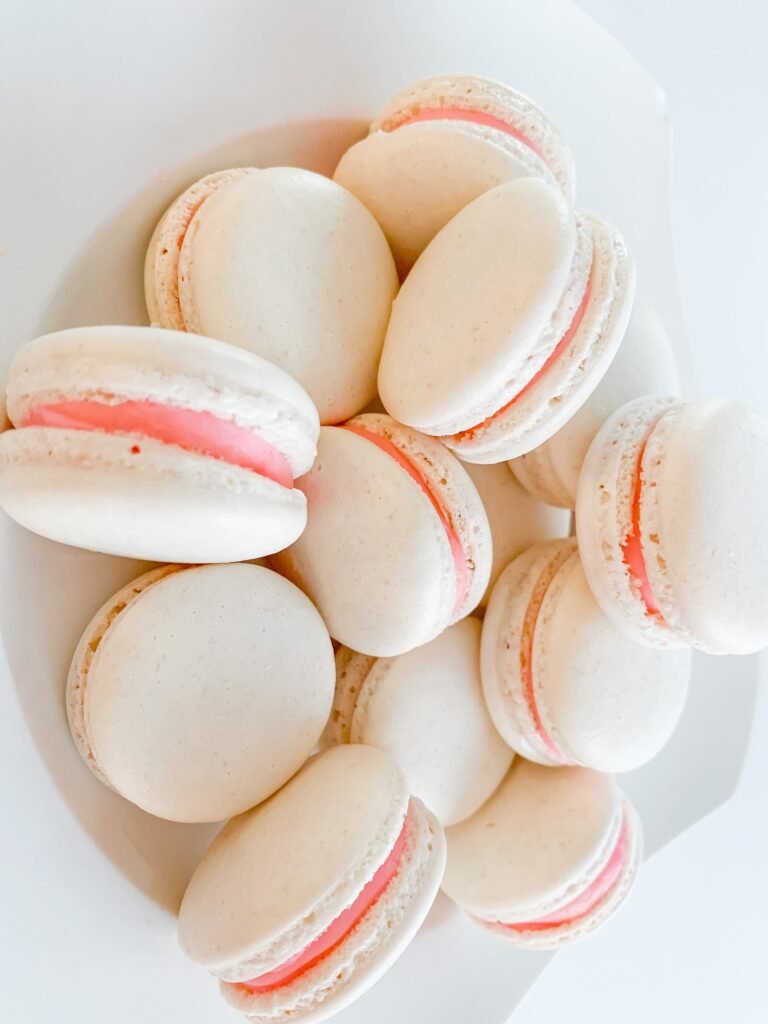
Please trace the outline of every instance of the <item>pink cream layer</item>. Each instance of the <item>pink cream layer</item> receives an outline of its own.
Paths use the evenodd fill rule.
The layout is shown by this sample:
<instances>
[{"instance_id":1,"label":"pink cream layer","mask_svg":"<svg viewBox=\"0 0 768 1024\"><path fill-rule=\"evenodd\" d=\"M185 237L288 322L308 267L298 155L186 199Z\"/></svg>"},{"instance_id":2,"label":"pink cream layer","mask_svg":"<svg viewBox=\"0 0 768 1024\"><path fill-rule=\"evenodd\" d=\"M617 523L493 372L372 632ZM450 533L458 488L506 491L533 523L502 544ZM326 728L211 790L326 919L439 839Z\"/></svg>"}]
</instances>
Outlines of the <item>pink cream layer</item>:
<instances>
[{"instance_id":1,"label":"pink cream layer","mask_svg":"<svg viewBox=\"0 0 768 1024\"><path fill-rule=\"evenodd\" d=\"M335 918L325 931L305 948L281 965L258 977L237 985L253 993L264 993L287 984L319 962L337 947L371 909L381 896L399 869L402 859L407 836L407 818L389 855L351 905Z\"/></svg>"},{"instance_id":2,"label":"pink cream layer","mask_svg":"<svg viewBox=\"0 0 768 1024\"><path fill-rule=\"evenodd\" d=\"M557 910L545 916L529 922L504 923L504 927L514 931L540 931L574 924L592 912L617 884L621 877L626 862L628 849L628 829L626 818L622 824L618 840L605 867L589 886L578 896Z\"/></svg>"},{"instance_id":3,"label":"pink cream layer","mask_svg":"<svg viewBox=\"0 0 768 1024\"><path fill-rule=\"evenodd\" d=\"M89 400L77 400L37 406L31 409L22 423L25 427L36 426L71 430L96 431L112 434L138 435L137 443L130 449L133 454L141 454L141 438L151 439L247 469L286 488L293 488L293 476L286 458L273 446L247 429L220 418L207 411L195 411L148 401L127 401L111 404Z\"/></svg>"},{"instance_id":4,"label":"pink cream layer","mask_svg":"<svg viewBox=\"0 0 768 1024\"><path fill-rule=\"evenodd\" d=\"M480 423L464 430L452 436L452 440L459 441L473 437L478 432L488 427L499 417L506 413L517 402L533 388L557 361L573 340L580 326L591 297L593 275L591 270L585 290L570 325L540 369L514 397Z\"/></svg>"},{"instance_id":5,"label":"pink cream layer","mask_svg":"<svg viewBox=\"0 0 768 1024\"><path fill-rule=\"evenodd\" d=\"M642 543L641 526L641 505L644 480L643 462L648 443L654 428L652 427L638 454L632 497L632 517L630 530L621 546L623 560L638 588L648 616L655 618L664 624L664 618L650 582Z\"/></svg>"},{"instance_id":6,"label":"pink cream layer","mask_svg":"<svg viewBox=\"0 0 768 1024\"><path fill-rule=\"evenodd\" d=\"M469 590L470 580L466 556L460 539L452 524L451 517L425 478L414 465L393 442L383 436L348 422L340 427L367 439L392 458L411 478L419 486L431 503L446 533L454 563L456 578L456 594L453 611L458 612L463 605Z\"/></svg>"},{"instance_id":7,"label":"pink cream layer","mask_svg":"<svg viewBox=\"0 0 768 1024\"><path fill-rule=\"evenodd\" d=\"M521 132L508 123L494 116L481 111L475 111L459 107L445 107L441 108L429 108L421 110L415 114L407 116L384 130L391 131L409 124L427 121L437 121L454 120L477 124L499 130L521 142L546 163L545 159L541 150L535 143Z\"/></svg>"}]
</instances>

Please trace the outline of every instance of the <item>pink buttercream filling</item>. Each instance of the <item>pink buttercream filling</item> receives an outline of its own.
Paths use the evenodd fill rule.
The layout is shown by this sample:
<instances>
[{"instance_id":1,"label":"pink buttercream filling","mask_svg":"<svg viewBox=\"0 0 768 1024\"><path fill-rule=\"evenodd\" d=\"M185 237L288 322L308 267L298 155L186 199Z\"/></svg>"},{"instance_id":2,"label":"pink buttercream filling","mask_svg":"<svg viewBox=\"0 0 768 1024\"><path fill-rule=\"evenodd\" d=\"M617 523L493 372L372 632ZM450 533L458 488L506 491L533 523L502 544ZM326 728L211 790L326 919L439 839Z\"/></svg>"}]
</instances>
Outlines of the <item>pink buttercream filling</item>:
<instances>
[{"instance_id":1,"label":"pink buttercream filling","mask_svg":"<svg viewBox=\"0 0 768 1024\"><path fill-rule=\"evenodd\" d=\"M595 909L614 887L621 877L626 861L628 849L628 831L626 818L622 824L617 842L606 865L596 878L583 892L563 906L549 914L528 922L503 923L504 927L516 931L533 931L559 927L575 923Z\"/></svg>"},{"instance_id":2,"label":"pink buttercream filling","mask_svg":"<svg viewBox=\"0 0 768 1024\"><path fill-rule=\"evenodd\" d=\"M459 107L446 107L442 108L430 108L422 110L415 114L407 116L384 130L391 131L409 124L420 122L438 120L455 120L473 123L499 130L515 138L536 154L540 159L545 160L541 149L525 135L508 123L494 116L481 111L475 111Z\"/></svg>"},{"instance_id":3,"label":"pink buttercream filling","mask_svg":"<svg viewBox=\"0 0 768 1024\"><path fill-rule=\"evenodd\" d=\"M431 503L446 533L454 563L456 579L456 594L453 611L457 612L463 605L469 590L470 579L466 556L460 539L453 526L449 515L424 477L407 457L389 439L348 422L340 427L369 440L396 461L400 466L420 487Z\"/></svg>"},{"instance_id":4,"label":"pink buttercream filling","mask_svg":"<svg viewBox=\"0 0 768 1024\"><path fill-rule=\"evenodd\" d=\"M579 328L591 297L592 283L592 273L591 270L584 293L569 326L543 365L519 392L499 409L480 423L453 435L454 440L462 440L489 426L492 422L505 413L540 381L571 343Z\"/></svg>"},{"instance_id":5,"label":"pink buttercream filling","mask_svg":"<svg viewBox=\"0 0 768 1024\"><path fill-rule=\"evenodd\" d=\"M316 964L338 946L370 910L382 895L400 867L407 837L406 820L390 853L351 905L332 921L326 930L301 951L279 966L262 975L239 984L250 992L263 993L287 984Z\"/></svg>"},{"instance_id":6,"label":"pink buttercream filling","mask_svg":"<svg viewBox=\"0 0 768 1024\"><path fill-rule=\"evenodd\" d=\"M632 519L630 531L621 546L623 560L638 588L648 615L659 619L663 624L664 618L650 582L643 548L640 524L643 483L642 465L650 435L649 433L639 452L633 488L632 503Z\"/></svg>"},{"instance_id":7,"label":"pink buttercream filling","mask_svg":"<svg viewBox=\"0 0 768 1024\"><path fill-rule=\"evenodd\" d=\"M293 476L287 460L276 448L249 430L206 411L195 411L148 401L127 401L111 404L90 400L77 400L37 406L28 411L22 425L85 431L99 431L111 434L135 434L250 470L286 488L293 488ZM140 439L131 449L134 454L141 454Z\"/></svg>"}]
</instances>

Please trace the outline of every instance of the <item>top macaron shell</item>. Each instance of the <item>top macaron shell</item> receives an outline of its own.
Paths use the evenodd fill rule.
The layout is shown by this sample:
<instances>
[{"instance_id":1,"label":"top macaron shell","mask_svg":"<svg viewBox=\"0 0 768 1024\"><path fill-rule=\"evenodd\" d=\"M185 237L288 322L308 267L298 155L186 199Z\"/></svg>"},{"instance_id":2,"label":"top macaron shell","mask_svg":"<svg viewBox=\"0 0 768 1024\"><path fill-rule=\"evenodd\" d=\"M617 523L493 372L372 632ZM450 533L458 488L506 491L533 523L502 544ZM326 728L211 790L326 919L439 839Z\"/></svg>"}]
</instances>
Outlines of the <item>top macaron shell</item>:
<instances>
[{"instance_id":1,"label":"top macaron shell","mask_svg":"<svg viewBox=\"0 0 768 1024\"><path fill-rule=\"evenodd\" d=\"M691 645L714 654L747 654L768 645L768 558L760 541L764 530L763 511L768 505L768 422L741 402L722 400L686 403L672 399L640 398L622 407L604 425L590 447L579 482L576 517L580 552L588 580L605 614L637 641L655 646ZM642 451L639 509L640 539L648 580L664 621L649 612L623 558L622 546L631 531L633 493Z\"/></svg>"},{"instance_id":2,"label":"top macaron shell","mask_svg":"<svg viewBox=\"0 0 768 1024\"><path fill-rule=\"evenodd\" d=\"M397 281L393 259L382 231L362 203L342 187L324 177L300 168L240 168L208 175L175 200L158 225L149 246L145 268L145 288L150 319L164 326L219 338L255 352L290 373L310 394L324 423L339 422L360 411L375 395L377 365Z\"/></svg>"},{"instance_id":3,"label":"top macaron shell","mask_svg":"<svg viewBox=\"0 0 768 1024\"><path fill-rule=\"evenodd\" d=\"M294 477L305 473L313 461L319 429L317 412L305 391L290 376L257 356L221 342L157 328L103 326L71 329L39 338L21 348L10 367L7 394L9 415L17 428L3 433L0 440L0 504L20 524L49 538L91 550L158 561L197 562L233 561L262 556L287 545L302 531L307 518L304 494L239 465L134 433L24 425L27 417L37 406L67 402L149 402L213 416L252 432L283 455Z\"/></svg>"},{"instance_id":4,"label":"top macaron shell","mask_svg":"<svg viewBox=\"0 0 768 1024\"><path fill-rule=\"evenodd\" d=\"M636 301L626 333L616 356L596 389L584 404L558 432L542 445L510 463L513 471L525 488L542 500L552 505L571 509L575 507L579 473L590 444L605 420L628 401L643 395L679 395L679 380L674 354L667 335L658 317L650 310Z\"/></svg>"},{"instance_id":5,"label":"top macaron shell","mask_svg":"<svg viewBox=\"0 0 768 1024\"><path fill-rule=\"evenodd\" d=\"M331 707L334 677L333 653L328 633L317 611L297 587L260 565L238 564L184 568L171 566L153 570L120 591L98 611L84 633L73 658L67 689L67 707L73 735L83 758L100 780L148 812L167 819L188 822L218 821L249 808L270 796L302 766L321 733Z\"/></svg>"},{"instance_id":6,"label":"top macaron shell","mask_svg":"<svg viewBox=\"0 0 768 1024\"><path fill-rule=\"evenodd\" d=\"M550 121L527 97L495 81L468 75L441 75L421 80L394 96L372 123L368 136L348 150L335 170L334 179L354 193L374 215L387 236L401 272L406 272L438 231L467 204L496 185L518 177L537 176L561 188L568 199L572 201L574 182L573 162L566 145ZM490 124L458 119L454 113L460 110L491 117L511 127L512 133ZM425 111L434 111L434 119L407 122ZM452 118L439 119L441 108L454 112Z\"/></svg>"},{"instance_id":7,"label":"top macaron shell","mask_svg":"<svg viewBox=\"0 0 768 1024\"><path fill-rule=\"evenodd\" d=\"M379 391L390 415L428 434L439 436L466 461L492 464L527 452L551 436L590 395L607 369L623 336L634 293L634 269L625 246L613 229L590 213L573 214L559 191L537 179L519 179L490 190L463 209L431 242L409 275L394 304L379 371ZM564 336L570 339L563 350L557 348ZM557 350L553 364L544 366Z\"/></svg>"},{"instance_id":8,"label":"top macaron shell","mask_svg":"<svg viewBox=\"0 0 768 1024\"><path fill-rule=\"evenodd\" d=\"M445 528L425 492L393 457L367 438L341 427L322 427L314 468L297 483L307 496L309 511L307 529L295 544L272 558L276 568L302 587L318 607L334 639L359 652L379 656L399 655L436 637L445 627L474 610L485 590L490 573L492 544L487 518L475 488L459 461L440 444L380 414L365 414L349 422L393 443L419 472L438 496L460 541L468 575L468 589L458 607L456 564Z\"/></svg>"}]
</instances>

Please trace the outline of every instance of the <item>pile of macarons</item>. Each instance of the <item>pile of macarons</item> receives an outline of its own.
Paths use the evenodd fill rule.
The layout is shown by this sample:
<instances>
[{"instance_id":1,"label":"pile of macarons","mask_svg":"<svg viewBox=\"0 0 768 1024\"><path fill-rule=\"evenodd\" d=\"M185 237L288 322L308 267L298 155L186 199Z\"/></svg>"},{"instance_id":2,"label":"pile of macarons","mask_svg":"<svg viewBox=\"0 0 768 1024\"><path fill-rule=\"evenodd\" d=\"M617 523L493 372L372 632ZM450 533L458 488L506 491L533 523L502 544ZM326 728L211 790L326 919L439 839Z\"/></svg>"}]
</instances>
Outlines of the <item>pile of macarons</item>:
<instances>
[{"instance_id":1,"label":"pile of macarons","mask_svg":"<svg viewBox=\"0 0 768 1024\"><path fill-rule=\"evenodd\" d=\"M672 347L657 316L637 297L633 257L618 228L575 204L574 164L564 138L534 103L505 84L454 74L421 80L388 100L330 178L289 167L215 169L170 202L148 242L144 274L149 326L87 326L45 335L22 346L10 367L6 398L9 424L0 436L0 505L15 522L55 542L157 564L94 611L72 658L65 697L73 740L85 764L102 783L150 814L180 822L227 822L195 871L179 911L181 950L217 978L224 998L253 1021L323 1020L368 989L409 944L441 888L478 926L523 949L554 949L605 922L630 891L642 855L641 823L613 776L645 764L665 746L684 711L693 650L744 655L768 645L768 550L761 517L768 504L768 422L738 402L681 399Z\"/></svg>"}]
</instances>

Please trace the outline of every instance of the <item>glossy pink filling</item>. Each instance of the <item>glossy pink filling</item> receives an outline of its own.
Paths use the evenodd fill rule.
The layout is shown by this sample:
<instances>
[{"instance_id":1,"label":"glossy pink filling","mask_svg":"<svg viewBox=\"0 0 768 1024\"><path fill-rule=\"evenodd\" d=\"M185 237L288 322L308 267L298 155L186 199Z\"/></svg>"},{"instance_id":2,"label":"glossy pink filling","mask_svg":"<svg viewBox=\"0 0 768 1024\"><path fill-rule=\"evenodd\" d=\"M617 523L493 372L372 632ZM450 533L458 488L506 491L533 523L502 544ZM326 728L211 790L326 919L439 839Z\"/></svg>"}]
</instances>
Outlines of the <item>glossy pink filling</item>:
<instances>
[{"instance_id":1,"label":"glossy pink filling","mask_svg":"<svg viewBox=\"0 0 768 1024\"><path fill-rule=\"evenodd\" d=\"M381 896L400 867L406 840L406 823L402 828L389 855L351 905L335 918L325 931L305 948L278 967L258 977L239 984L250 992L263 993L287 984L316 964L338 946L370 910Z\"/></svg>"},{"instance_id":2,"label":"glossy pink filling","mask_svg":"<svg viewBox=\"0 0 768 1024\"><path fill-rule=\"evenodd\" d=\"M276 448L247 429L205 411L194 411L148 401L127 401L112 405L90 400L77 400L37 406L29 411L22 425L85 431L99 431L111 434L135 434L250 470L286 488L293 488L293 477L287 460ZM141 454L141 444L139 439L131 450L135 454Z\"/></svg>"},{"instance_id":3,"label":"glossy pink filling","mask_svg":"<svg viewBox=\"0 0 768 1024\"><path fill-rule=\"evenodd\" d=\"M494 116L481 111L475 111L458 107L445 107L443 108L429 108L404 118L385 130L392 131L409 124L420 122L438 120L455 120L478 124L499 130L515 138L536 154L540 159L544 160L543 153L539 147L521 132L506 122Z\"/></svg>"},{"instance_id":4,"label":"glossy pink filling","mask_svg":"<svg viewBox=\"0 0 768 1024\"><path fill-rule=\"evenodd\" d=\"M430 487L427 481L405 455L389 439L348 422L340 427L367 439L395 460L400 466L420 487L431 503L446 533L454 563L456 579L456 594L453 611L457 612L463 605L469 590L470 579L466 556L459 537L452 524L450 517L437 496Z\"/></svg>"},{"instance_id":5,"label":"glossy pink filling","mask_svg":"<svg viewBox=\"0 0 768 1024\"><path fill-rule=\"evenodd\" d=\"M504 927L516 931L529 931L544 930L574 924L594 910L616 885L620 878L626 862L628 847L628 832L626 820L624 819L616 845L608 861L602 871L582 893L566 904L549 914L533 921L516 923L504 923Z\"/></svg>"},{"instance_id":6,"label":"glossy pink filling","mask_svg":"<svg viewBox=\"0 0 768 1024\"><path fill-rule=\"evenodd\" d=\"M649 616L657 618L663 623L664 618L653 591L648 574L643 548L640 524L643 483L642 465L650 435L650 433L641 448L638 456L632 495L632 517L631 528L621 547L623 560L639 589L640 595Z\"/></svg>"}]
</instances>

